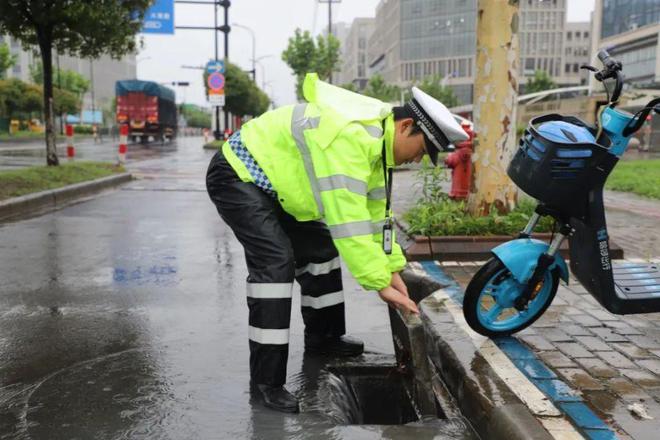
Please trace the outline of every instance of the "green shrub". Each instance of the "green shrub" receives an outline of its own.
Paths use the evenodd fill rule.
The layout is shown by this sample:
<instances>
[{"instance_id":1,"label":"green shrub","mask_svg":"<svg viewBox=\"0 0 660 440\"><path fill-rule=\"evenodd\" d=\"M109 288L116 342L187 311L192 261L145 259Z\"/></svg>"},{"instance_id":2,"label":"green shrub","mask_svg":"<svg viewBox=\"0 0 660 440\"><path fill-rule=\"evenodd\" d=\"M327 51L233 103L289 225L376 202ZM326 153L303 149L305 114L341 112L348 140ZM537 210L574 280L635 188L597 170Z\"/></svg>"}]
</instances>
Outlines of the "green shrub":
<instances>
[{"instance_id":1,"label":"green shrub","mask_svg":"<svg viewBox=\"0 0 660 440\"><path fill-rule=\"evenodd\" d=\"M77 134L92 134L93 132L93 127L90 125L84 125L80 124L82 125L75 125L74 128L74 133Z\"/></svg>"},{"instance_id":2,"label":"green shrub","mask_svg":"<svg viewBox=\"0 0 660 440\"><path fill-rule=\"evenodd\" d=\"M420 200L414 207L404 214L404 218L409 225L409 232L413 234L441 236L456 235L513 235L523 230L534 211L536 203L528 199L521 201L516 209L505 215L500 215L492 211L488 216L480 217L473 217L467 212L465 202L451 200L444 194L434 201ZM548 217L543 217L535 229L535 232L548 232L552 230L553 220Z\"/></svg>"}]
</instances>

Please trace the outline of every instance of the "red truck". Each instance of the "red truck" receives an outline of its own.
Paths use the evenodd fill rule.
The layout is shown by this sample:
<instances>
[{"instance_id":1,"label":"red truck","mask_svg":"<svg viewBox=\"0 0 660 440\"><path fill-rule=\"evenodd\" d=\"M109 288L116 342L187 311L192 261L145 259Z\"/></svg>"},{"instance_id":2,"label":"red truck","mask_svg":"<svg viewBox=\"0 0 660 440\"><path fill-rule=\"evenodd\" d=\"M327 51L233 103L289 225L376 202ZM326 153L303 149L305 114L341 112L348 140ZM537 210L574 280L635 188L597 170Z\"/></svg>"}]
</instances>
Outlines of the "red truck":
<instances>
[{"instance_id":1,"label":"red truck","mask_svg":"<svg viewBox=\"0 0 660 440\"><path fill-rule=\"evenodd\" d=\"M174 92L170 89L152 81L128 80L116 81L116 113L118 125L127 124L129 128L129 138L134 142L140 141L145 144L152 138L158 141L175 138L177 129L177 111Z\"/></svg>"}]
</instances>

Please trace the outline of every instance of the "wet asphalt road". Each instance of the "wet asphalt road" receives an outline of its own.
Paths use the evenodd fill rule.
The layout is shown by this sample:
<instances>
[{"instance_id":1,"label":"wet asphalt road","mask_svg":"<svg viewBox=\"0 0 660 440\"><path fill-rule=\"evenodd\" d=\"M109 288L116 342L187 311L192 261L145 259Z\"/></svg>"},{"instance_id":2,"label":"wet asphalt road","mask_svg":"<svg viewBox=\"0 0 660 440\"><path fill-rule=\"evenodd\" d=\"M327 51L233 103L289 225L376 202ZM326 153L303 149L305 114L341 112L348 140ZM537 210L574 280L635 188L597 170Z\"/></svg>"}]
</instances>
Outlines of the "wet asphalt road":
<instances>
[{"instance_id":1,"label":"wet asphalt road","mask_svg":"<svg viewBox=\"0 0 660 440\"><path fill-rule=\"evenodd\" d=\"M157 439L398 438L464 438L460 428L434 421L416 426L338 426L318 390L318 376L327 359L303 356L303 329L298 295L294 294L287 387L302 399L302 415L286 415L265 410L250 400L245 289L246 269L241 246L218 216L204 189L204 174L213 151L201 149L202 138L183 138L157 151L153 159L129 162L128 168L140 179L89 200L37 217L0 225L0 438L69 439ZM363 339L368 352L390 358L393 352L387 309L374 292L365 292L345 273L348 333Z\"/></svg>"},{"instance_id":2,"label":"wet asphalt road","mask_svg":"<svg viewBox=\"0 0 660 440\"><path fill-rule=\"evenodd\" d=\"M43 139L34 141L13 143L7 142L0 142L0 171L35 166L45 165L46 161L45 145ZM117 158L119 139L106 136L97 142L87 137L74 140L75 154L74 160L89 161L104 161L115 162ZM141 144L130 144L127 160L142 160L160 157L164 149L175 147L176 143L167 143L163 145L159 143ZM66 155L66 140L58 139L57 148L60 161L65 162L69 160Z\"/></svg>"}]
</instances>

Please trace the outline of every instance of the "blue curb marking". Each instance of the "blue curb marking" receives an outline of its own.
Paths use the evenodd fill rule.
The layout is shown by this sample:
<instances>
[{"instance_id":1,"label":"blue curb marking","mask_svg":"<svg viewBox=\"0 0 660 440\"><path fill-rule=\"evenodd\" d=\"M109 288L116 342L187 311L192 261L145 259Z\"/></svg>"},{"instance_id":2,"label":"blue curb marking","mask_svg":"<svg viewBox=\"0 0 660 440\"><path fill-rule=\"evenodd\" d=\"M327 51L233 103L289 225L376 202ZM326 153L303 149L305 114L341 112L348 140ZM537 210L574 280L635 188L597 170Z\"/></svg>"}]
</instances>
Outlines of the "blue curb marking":
<instances>
[{"instance_id":1,"label":"blue curb marking","mask_svg":"<svg viewBox=\"0 0 660 440\"><path fill-rule=\"evenodd\" d=\"M609 440L618 439L616 433L584 403L581 396L567 384L556 376L536 355L533 351L514 337L503 337L493 340L496 344L528 379L539 389L580 429L581 433L591 440ZM462 307L462 290L456 281L445 273L434 261L420 261L421 265L426 272L437 281L447 286L445 290L449 297Z\"/></svg>"},{"instance_id":2,"label":"blue curb marking","mask_svg":"<svg viewBox=\"0 0 660 440\"><path fill-rule=\"evenodd\" d=\"M421 261L420 263L426 272L433 278L440 283L446 286L444 289L451 299L462 306L462 299L463 295L460 287L454 279L444 273L434 261Z\"/></svg>"}]
</instances>

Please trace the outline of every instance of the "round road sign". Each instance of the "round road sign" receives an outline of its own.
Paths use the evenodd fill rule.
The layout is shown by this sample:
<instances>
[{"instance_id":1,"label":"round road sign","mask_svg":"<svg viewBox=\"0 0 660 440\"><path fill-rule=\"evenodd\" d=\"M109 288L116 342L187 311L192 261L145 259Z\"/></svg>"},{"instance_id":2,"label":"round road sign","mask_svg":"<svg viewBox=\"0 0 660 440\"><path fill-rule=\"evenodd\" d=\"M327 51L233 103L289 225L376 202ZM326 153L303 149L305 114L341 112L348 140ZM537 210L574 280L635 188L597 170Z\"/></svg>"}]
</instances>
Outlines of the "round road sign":
<instances>
[{"instance_id":1,"label":"round road sign","mask_svg":"<svg viewBox=\"0 0 660 440\"><path fill-rule=\"evenodd\" d=\"M220 90L224 88L225 78L223 74L216 72L209 74L207 81L208 86L212 90Z\"/></svg>"}]
</instances>

